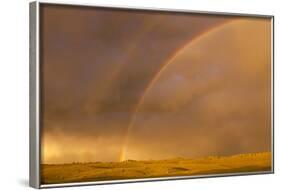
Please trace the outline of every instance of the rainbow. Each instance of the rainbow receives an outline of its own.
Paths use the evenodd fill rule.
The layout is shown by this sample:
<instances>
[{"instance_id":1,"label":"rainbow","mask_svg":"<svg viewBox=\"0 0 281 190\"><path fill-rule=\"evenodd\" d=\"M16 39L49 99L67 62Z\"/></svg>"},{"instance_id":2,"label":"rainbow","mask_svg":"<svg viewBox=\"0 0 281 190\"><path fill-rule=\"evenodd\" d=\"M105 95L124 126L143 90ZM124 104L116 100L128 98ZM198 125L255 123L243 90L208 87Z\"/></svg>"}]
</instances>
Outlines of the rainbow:
<instances>
[{"instance_id":1,"label":"rainbow","mask_svg":"<svg viewBox=\"0 0 281 190\"><path fill-rule=\"evenodd\" d=\"M113 67L112 71L111 75L107 75L108 79L106 82L107 84L105 87L104 91L100 92L102 94L99 96L103 97L107 92L113 84L113 83L116 79L124 67L129 64L129 59L131 59L127 57L120 61L123 64L118 64L114 69ZM139 42L145 35L149 33L149 32L153 26L153 23L149 22L145 22L142 27L142 31L135 35L133 39L130 40L132 41L127 50L127 53L125 54L129 55L134 53L137 46Z\"/></svg>"},{"instance_id":2,"label":"rainbow","mask_svg":"<svg viewBox=\"0 0 281 190\"><path fill-rule=\"evenodd\" d=\"M157 81L161 75L180 53L182 53L184 49L191 46L197 42L210 34L219 30L224 26L233 21L228 21L215 27L213 27L203 33L204 34L201 33L193 38L193 39L177 49L163 65L155 75L149 83L145 89L141 97L135 107L133 111L132 117L131 117L124 140L120 155L119 161L123 161L127 159L126 158L127 146L130 134L131 129L132 129L137 116L137 114L140 108L143 103L145 98L150 90L154 85Z\"/></svg>"}]
</instances>

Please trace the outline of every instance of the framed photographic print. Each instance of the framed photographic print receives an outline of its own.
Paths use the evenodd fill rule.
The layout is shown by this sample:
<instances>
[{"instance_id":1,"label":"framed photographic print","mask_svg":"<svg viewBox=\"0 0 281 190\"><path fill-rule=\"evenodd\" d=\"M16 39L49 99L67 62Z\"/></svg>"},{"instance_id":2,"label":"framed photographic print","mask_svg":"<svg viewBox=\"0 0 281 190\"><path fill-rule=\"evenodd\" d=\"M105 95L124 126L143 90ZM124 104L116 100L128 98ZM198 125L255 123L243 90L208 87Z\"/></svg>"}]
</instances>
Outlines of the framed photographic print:
<instances>
[{"instance_id":1,"label":"framed photographic print","mask_svg":"<svg viewBox=\"0 0 281 190\"><path fill-rule=\"evenodd\" d=\"M111 7L91 5L63 4L42 1L30 2L30 186L38 188L95 184L100 184L208 177L273 173L273 51L273 16L160 9L128 7Z\"/></svg>"}]
</instances>

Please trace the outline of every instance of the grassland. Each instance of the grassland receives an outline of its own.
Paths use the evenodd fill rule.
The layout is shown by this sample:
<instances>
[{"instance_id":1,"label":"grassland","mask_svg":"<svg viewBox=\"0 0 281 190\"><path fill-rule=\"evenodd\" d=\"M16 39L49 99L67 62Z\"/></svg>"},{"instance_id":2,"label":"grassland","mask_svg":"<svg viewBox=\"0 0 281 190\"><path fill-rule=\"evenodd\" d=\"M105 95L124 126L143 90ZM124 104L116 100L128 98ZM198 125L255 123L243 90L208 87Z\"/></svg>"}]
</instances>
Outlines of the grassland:
<instances>
[{"instance_id":1,"label":"grassland","mask_svg":"<svg viewBox=\"0 0 281 190\"><path fill-rule=\"evenodd\" d=\"M233 173L246 172L269 171L271 170L271 153L265 152L266 153L244 154L222 157L212 156L195 159L188 159L180 158L164 160L142 161L129 160L122 162L101 162L81 163L61 164L51 165L43 164L41 165L42 169L41 178L43 184L78 182L80 182L110 180L131 179L143 178L160 177L181 176L185 176L209 174L214 174Z\"/></svg>"}]
</instances>

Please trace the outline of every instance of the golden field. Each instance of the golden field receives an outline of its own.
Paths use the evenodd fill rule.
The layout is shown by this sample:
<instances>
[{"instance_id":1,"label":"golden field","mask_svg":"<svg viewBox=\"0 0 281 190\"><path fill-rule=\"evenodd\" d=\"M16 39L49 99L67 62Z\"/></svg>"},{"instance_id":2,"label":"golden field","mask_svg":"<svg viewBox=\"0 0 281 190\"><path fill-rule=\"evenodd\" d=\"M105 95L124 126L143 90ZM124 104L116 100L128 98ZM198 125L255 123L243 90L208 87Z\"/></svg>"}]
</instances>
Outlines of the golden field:
<instances>
[{"instance_id":1,"label":"golden field","mask_svg":"<svg viewBox=\"0 0 281 190\"><path fill-rule=\"evenodd\" d=\"M121 162L98 162L82 163L60 164L56 164L52 165L48 164L42 164L41 167L42 170L41 177L42 184L68 183L73 182L83 182L94 181L111 180L130 179L147 178L160 177L183 176L213 174L236 173L244 172L271 171L271 152L265 152L263 153L242 154L222 157L212 156L195 159L188 159L180 158L164 160L141 161L129 160Z\"/></svg>"}]
</instances>

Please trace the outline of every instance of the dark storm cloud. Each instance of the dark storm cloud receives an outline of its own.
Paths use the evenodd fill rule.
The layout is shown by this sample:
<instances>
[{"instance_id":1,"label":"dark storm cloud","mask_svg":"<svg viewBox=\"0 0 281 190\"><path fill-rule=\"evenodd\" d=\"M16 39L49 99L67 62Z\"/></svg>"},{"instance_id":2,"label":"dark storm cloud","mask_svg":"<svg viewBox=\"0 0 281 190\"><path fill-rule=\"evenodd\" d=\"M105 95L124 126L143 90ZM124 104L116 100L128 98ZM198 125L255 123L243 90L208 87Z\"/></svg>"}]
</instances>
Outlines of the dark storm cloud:
<instances>
[{"instance_id":1,"label":"dark storm cloud","mask_svg":"<svg viewBox=\"0 0 281 190\"><path fill-rule=\"evenodd\" d=\"M130 112L142 94L143 90L158 70L162 63L179 47L195 36L207 29L223 22L225 18L212 16L214 18L206 20L204 16L198 15L191 15L187 17L183 15L170 14L150 13L111 10L103 9L93 9L77 7L65 7L46 5L42 9L42 29L43 33L42 42L42 57L44 88L46 93L44 106L46 117L62 117L63 119L79 117L86 117L85 115L94 113L121 112Z\"/></svg>"}]
</instances>

